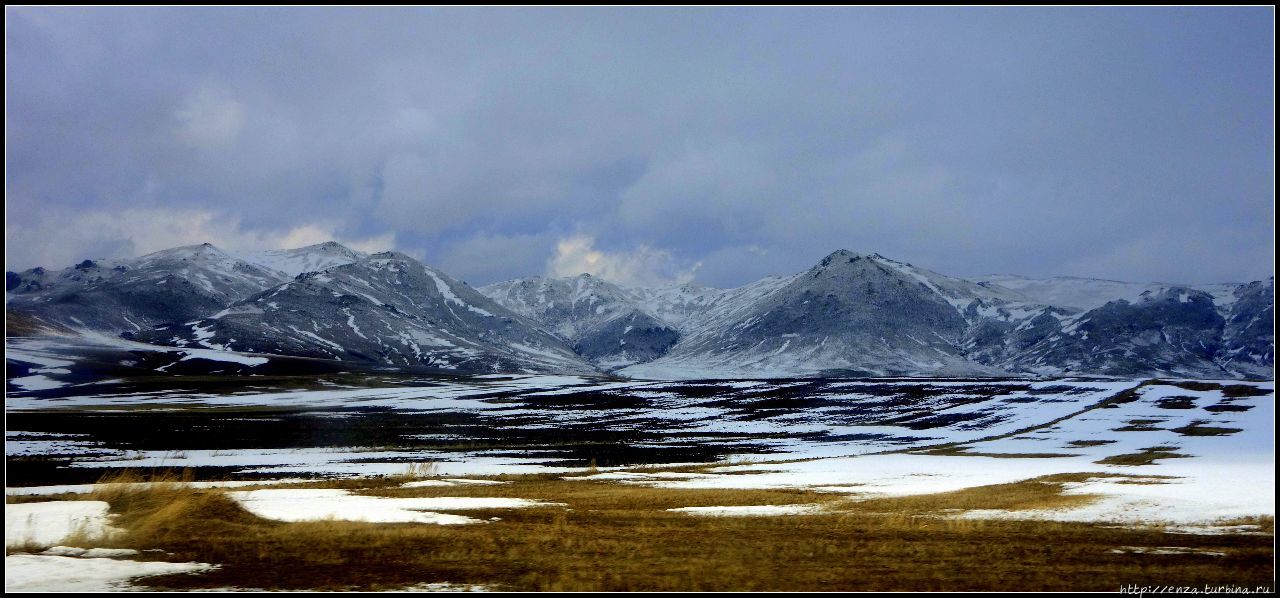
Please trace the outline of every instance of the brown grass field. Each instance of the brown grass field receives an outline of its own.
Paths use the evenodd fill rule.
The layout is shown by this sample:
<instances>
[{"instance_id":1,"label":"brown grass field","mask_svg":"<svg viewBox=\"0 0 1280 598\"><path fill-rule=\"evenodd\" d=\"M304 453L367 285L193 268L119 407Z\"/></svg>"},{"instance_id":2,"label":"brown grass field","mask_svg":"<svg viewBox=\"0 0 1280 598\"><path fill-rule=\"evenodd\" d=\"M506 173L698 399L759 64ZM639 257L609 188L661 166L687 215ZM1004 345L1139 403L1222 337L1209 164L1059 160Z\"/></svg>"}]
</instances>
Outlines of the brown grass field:
<instances>
[{"instance_id":1,"label":"brown grass field","mask_svg":"<svg viewBox=\"0 0 1280 598\"><path fill-rule=\"evenodd\" d=\"M1026 590L1117 590L1123 585L1270 585L1274 578L1274 518L1258 518L1266 535L1192 535L1082 523L960 519L949 516L968 509L1045 509L1080 504L1092 497L1061 494L1062 483L1086 478L1077 473L931 495L856 501L840 495L802 490L683 490L548 476L508 476L505 485L400 489L396 478L316 483L303 487L342 487L380 496L505 496L565 503L569 506L464 512L471 517L502 519L484 524L454 526L327 521L286 523L261 519L245 511L221 491L193 489L176 482L106 486L91 497L109 502L124 533L108 542L112 546L166 551L143 557L220 564L212 573L145 578L139 582L156 589L244 588L334 590L396 589L420 583L476 584L499 590L647 591ZM704 517L664 511L675 506L824 504L820 514L767 517ZM1118 548L1173 546L1225 552L1225 556L1112 553ZM140 477L130 474L103 481L138 482Z\"/></svg>"}]
</instances>

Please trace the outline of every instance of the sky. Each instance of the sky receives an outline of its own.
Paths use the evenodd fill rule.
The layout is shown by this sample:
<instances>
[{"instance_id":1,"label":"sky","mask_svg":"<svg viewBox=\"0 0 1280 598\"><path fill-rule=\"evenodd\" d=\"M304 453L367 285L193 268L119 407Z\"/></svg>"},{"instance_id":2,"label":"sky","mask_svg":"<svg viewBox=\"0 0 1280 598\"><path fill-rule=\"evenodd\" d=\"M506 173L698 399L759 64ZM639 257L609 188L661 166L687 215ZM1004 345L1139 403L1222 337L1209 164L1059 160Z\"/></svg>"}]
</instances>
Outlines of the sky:
<instances>
[{"instance_id":1,"label":"sky","mask_svg":"<svg viewBox=\"0 0 1280 598\"><path fill-rule=\"evenodd\" d=\"M725 287L806 269L837 248L876 253L949 275L1085 276L1120 280L1195 283L1257 280L1274 273L1274 10L1270 8L639 8L6 8L6 268L63 267L85 258L131 256L204 241L233 252L337 240L360 250L400 250L476 285L523 276L592 273L627 285L690 281Z\"/></svg>"}]
</instances>

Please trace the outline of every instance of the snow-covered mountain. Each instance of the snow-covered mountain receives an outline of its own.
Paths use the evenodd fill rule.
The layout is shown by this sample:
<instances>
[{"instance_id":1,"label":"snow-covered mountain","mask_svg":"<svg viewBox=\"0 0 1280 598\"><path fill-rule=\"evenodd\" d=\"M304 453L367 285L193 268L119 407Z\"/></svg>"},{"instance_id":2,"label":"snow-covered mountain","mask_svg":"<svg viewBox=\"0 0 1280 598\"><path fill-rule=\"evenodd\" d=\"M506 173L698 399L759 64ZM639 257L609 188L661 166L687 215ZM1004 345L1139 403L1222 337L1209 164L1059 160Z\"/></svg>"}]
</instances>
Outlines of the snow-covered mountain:
<instances>
[{"instance_id":1,"label":"snow-covered mountain","mask_svg":"<svg viewBox=\"0 0 1280 598\"><path fill-rule=\"evenodd\" d=\"M477 289L482 293L510 310L540 322L550 331L567 340L575 340L590 330L631 313L636 308L621 288L600 278L585 274L567 278L547 278L538 276L496 283Z\"/></svg>"},{"instance_id":2,"label":"snow-covered mountain","mask_svg":"<svg viewBox=\"0 0 1280 598\"><path fill-rule=\"evenodd\" d=\"M532 322L501 307L464 284L401 253L384 252L317 272L308 272L199 319L130 335L135 339L155 344L433 368L462 372L542 372L595 373L595 369L577 356L570 347Z\"/></svg>"},{"instance_id":3,"label":"snow-covered mountain","mask_svg":"<svg viewBox=\"0 0 1280 598\"><path fill-rule=\"evenodd\" d=\"M1161 291L1170 288L1190 288L1206 292L1213 296L1218 307L1228 306L1233 300L1233 292L1241 285L1232 283L1200 285L1181 285L1162 283L1138 283L1076 277L1058 277L1038 279L1012 275L993 275L979 278L977 282L986 286L996 286L1015 291L1031 301L1055 306L1087 310L1102 306L1109 302L1122 299L1132 303L1139 301L1144 293Z\"/></svg>"},{"instance_id":4,"label":"snow-covered mountain","mask_svg":"<svg viewBox=\"0 0 1280 598\"><path fill-rule=\"evenodd\" d=\"M312 272L361 260L365 255L333 241L300 248L231 254L207 243L173 248L135 258L117 259L87 259L73 266L54 271L39 267L20 272L6 272L6 301L8 312L24 319L55 327L114 333L141 330L162 324L188 320L208 315L248 296L284 282L304 272Z\"/></svg>"},{"instance_id":5,"label":"snow-covered mountain","mask_svg":"<svg viewBox=\"0 0 1280 598\"><path fill-rule=\"evenodd\" d=\"M341 265L352 263L364 258L366 254L346 247L338 243L330 241L299 248L267 250L243 254L238 257L248 262L283 273L291 277L307 272L315 272Z\"/></svg>"},{"instance_id":6,"label":"snow-covered mountain","mask_svg":"<svg viewBox=\"0 0 1280 598\"><path fill-rule=\"evenodd\" d=\"M898 374L923 371L988 374L998 371L966 360L959 349L971 318L1012 319L1033 315L1020 294L936 274L879 256L865 256L839 250L807 273L783 277L771 277L734 289L716 289L690 284L648 288L621 288L591 277L564 279L528 278L491 285L480 290L518 313L526 314L575 342L585 329L593 330L592 348L635 346L631 339L611 338L599 322L638 315L673 332L662 337L678 341L668 350L636 353L623 373L642 376L796 375L826 373ZM912 317L928 307L935 308L926 323ZM871 302L863 296L874 287L880 294ZM622 361L593 359L617 367Z\"/></svg>"},{"instance_id":7,"label":"snow-covered mountain","mask_svg":"<svg viewBox=\"0 0 1280 598\"><path fill-rule=\"evenodd\" d=\"M864 255L841 250L831 254L804 274L768 278L734 289L715 289L691 284L650 288L620 288L598 279L521 279L481 288L488 296L575 341L585 329L593 329L592 348L623 346L600 322L615 320L623 314L641 314L679 334L670 349L650 352L652 358L607 362L626 376L659 378L845 375L1171 375L1205 377L1273 376L1273 283L1184 286L1075 279L1036 280L1018 277L990 277L975 282L947 276L876 254ZM587 357L602 366L608 361Z\"/></svg>"},{"instance_id":8,"label":"snow-covered mountain","mask_svg":"<svg viewBox=\"0 0 1280 598\"><path fill-rule=\"evenodd\" d=\"M235 257L206 244L172 249L134 259L85 261L60 271L36 269L6 275L8 321L26 331L42 324L131 336L152 343L461 371L614 372L629 376L658 378L853 375L1085 375L1273 378L1274 372L1274 279L1243 284L1185 286L1064 278L1041 280L1004 276L971 281L947 276L879 255L836 251L802 274L766 278L731 290L690 284L628 289L593 276L517 279L474 289L399 252L365 255L333 242Z\"/></svg>"},{"instance_id":9,"label":"snow-covered mountain","mask_svg":"<svg viewBox=\"0 0 1280 598\"><path fill-rule=\"evenodd\" d=\"M533 277L502 282L480 288L480 292L507 308L537 322L570 345L581 356L604 370L613 370L623 366L650 361L662 355L678 341L680 334L676 329L639 308L627 290L588 274L582 274L574 277L558 278Z\"/></svg>"},{"instance_id":10,"label":"snow-covered mountain","mask_svg":"<svg viewBox=\"0 0 1280 598\"><path fill-rule=\"evenodd\" d=\"M1102 373L1116 375L1148 374L1215 378L1223 376L1225 372L1215 359L1220 351L1225 322L1208 293L1191 289L1170 288L1142 294L1137 301L1115 300L1067 321L1065 325L1001 364L1013 371L1037 371L1045 373Z\"/></svg>"},{"instance_id":11,"label":"snow-covered mountain","mask_svg":"<svg viewBox=\"0 0 1280 598\"><path fill-rule=\"evenodd\" d=\"M1069 277L1039 280L1007 276L986 278L981 284L988 287L1002 281L1018 292L1056 306L1053 311L1003 338L1006 349L985 355L986 360L1014 372L1034 372L1047 374L1096 373L1112 375L1167 375L1197 377L1236 377L1271 378L1274 374L1274 278L1245 284L1176 285L1164 283L1133 283ZM1084 309L1072 316L1071 307Z\"/></svg>"},{"instance_id":12,"label":"snow-covered mountain","mask_svg":"<svg viewBox=\"0 0 1280 598\"><path fill-rule=\"evenodd\" d=\"M967 359L961 344L971 325L963 309L973 306L1005 303L1008 292L988 289L967 281L950 278L876 255L865 255L842 250L833 253L806 272L788 279L772 280L764 292L745 294L746 300L724 304L709 322L696 327L663 358L622 370L624 374L644 377L713 376L722 371L734 376L841 375L904 375L928 372L941 375L996 374L999 370Z\"/></svg>"},{"instance_id":13,"label":"snow-covered mountain","mask_svg":"<svg viewBox=\"0 0 1280 598\"><path fill-rule=\"evenodd\" d=\"M1274 301L1275 295L1274 276L1264 281L1256 281L1237 287L1233 294L1234 299L1225 318L1222 346L1215 359L1225 369L1255 378L1274 378Z\"/></svg>"},{"instance_id":14,"label":"snow-covered mountain","mask_svg":"<svg viewBox=\"0 0 1280 598\"><path fill-rule=\"evenodd\" d=\"M191 320L217 311L237 300L285 281L288 277L278 272L236 258L207 243L169 249L131 259L105 260L86 260L57 272L34 268L20 273L6 272L6 312L54 326L110 332L139 331L167 323Z\"/></svg>"}]
</instances>

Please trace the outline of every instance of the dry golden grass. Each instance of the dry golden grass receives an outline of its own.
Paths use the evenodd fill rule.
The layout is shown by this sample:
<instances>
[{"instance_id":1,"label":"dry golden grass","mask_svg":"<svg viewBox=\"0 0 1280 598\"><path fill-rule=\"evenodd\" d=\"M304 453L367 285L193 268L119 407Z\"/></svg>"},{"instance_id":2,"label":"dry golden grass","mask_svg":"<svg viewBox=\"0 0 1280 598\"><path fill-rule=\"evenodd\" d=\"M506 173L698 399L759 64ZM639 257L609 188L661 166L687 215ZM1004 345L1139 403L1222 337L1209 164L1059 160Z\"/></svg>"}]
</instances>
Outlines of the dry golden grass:
<instances>
[{"instance_id":1,"label":"dry golden grass","mask_svg":"<svg viewBox=\"0 0 1280 598\"><path fill-rule=\"evenodd\" d=\"M385 496L507 496L563 502L569 506L467 513L480 517L499 516L503 520L481 525L447 526L329 521L285 523L262 520L244 511L222 492L159 484L108 497L126 534L114 543L130 548L164 548L169 559L219 563L220 569L205 574L159 577L143 581L159 588L394 589L429 581L487 585L496 589L604 591L611 590L1117 590L1121 584L1269 584L1274 575L1271 536L1175 536L1156 530L1114 529L1098 525L1033 521L955 520L936 516L952 508L1046 508L1082 499L1060 496L1061 484L1090 476L1060 476L928 496L851 502L840 496L800 490L677 490L545 476L508 477L508 484L403 489L385 483L364 492ZM691 516L664 510L684 506L816 503L830 504L831 512L802 516L721 518ZM1205 548L1228 553L1225 557L1109 553L1118 546L1172 546ZM353 487L351 481L318 485Z\"/></svg>"},{"instance_id":2,"label":"dry golden grass","mask_svg":"<svg viewBox=\"0 0 1280 598\"><path fill-rule=\"evenodd\" d=\"M1258 533L1270 535L1274 535L1274 526L1275 520L1274 516L1254 516L1250 517L1242 517L1218 520L1217 525L1229 526L1253 525L1259 528Z\"/></svg>"},{"instance_id":3,"label":"dry golden grass","mask_svg":"<svg viewBox=\"0 0 1280 598\"><path fill-rule=\"evenodd\" d=\"M984 509L1009 510L1035 510L1058 509L1085 505L1096 500L1097 496L1080 494L1063 494L1063 484L1070 482L1083 482L1099 474L1058 474L1012 483L973 487L951 492L921 495L871 499L854 503L854 508L864 512L913 515Z\"/></svg>"},{"instance_id":4,"label":"dry golden grass","mask_svg":"<svg viewBox=\"0 0 1280 598\"><path fill-rule=\"evenodd\" d=\"M1067 446L1075 448L1085 448L1103 446L1115 443L1115 440L1074 440L1067 443Z\"/></svg>"},{"instance_id":5,"label":"dry golden grass","mask_svg":"<svg viewBox=\"0 0 1280 598\"><path fill-rule=\"evenodd\" d=\"M642 513L689 506L722 506L803 504L840 501L842 496L805 490L780 489L776 490L744 489L684 489L656 488L613 482L539 477L497 485L437 486L418 488L383 487L360 492L366 494L393 497L429 497L452 496L524 498L549 502L566 503L575 511L623 513Z\"/></svg>"},{"instance_id":6,"label":"dry golden grass","mask_svg":"<svg viewBox=\"0 0 1280 598\"><path fill-rule=\"evenodd\" d=\"M1138 466L1151 465L1158 459L1181 458L1189 457L1189 455L1174 452L1177 447L1156 446L1144 448L1136 453L1132 453L1109 456L1094 462L1099 464L1110 465Z\"/></svg>"},{"instance_id":7,"label":"dry golden grass","mask_svg":"<svg viewBox=\"0 0 1280 598\"><path fill-rule=\"evenodd\" d=\"M1194 422L1194 423L1181 427L1170 430L1184 436L1228 436L1243 431L1243 429L1239 428L1208 426L1203 424L1206 422Z\"/></svg>"}]
</instances>

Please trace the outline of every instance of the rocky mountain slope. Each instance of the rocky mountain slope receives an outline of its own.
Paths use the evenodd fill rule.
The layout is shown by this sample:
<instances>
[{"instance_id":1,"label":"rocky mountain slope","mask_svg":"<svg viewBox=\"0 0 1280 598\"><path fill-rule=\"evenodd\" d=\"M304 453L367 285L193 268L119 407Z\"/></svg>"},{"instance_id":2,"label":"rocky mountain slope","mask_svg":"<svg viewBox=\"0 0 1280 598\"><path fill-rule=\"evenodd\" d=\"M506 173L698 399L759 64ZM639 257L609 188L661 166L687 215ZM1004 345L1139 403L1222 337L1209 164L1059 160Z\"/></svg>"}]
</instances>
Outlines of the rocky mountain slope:
<instances>
[{"instance_id":1,"label":"rocky mountain slope","mask_svg":"<svg viewBox=\"0 0 1280 598\"><path fill-rule=\"evenodd\" d=\"M132 334L134 339L155 344L387 364L419 366L462 372L546 372L591 373L596 370L577 356L571 348L530 321L499 306L466 285L401 253L385 252L316 272L309 272L194 321Z\"/></svg>"},{"instance_id":2,"label":"rocky mountain slope","mask_svg":"<svg viewBox=\"0 0 1280 598\"><path fill-rule=\"evenodd\" d=\"M207 243L169 249L132 259L116 260L88 260L56 272L35 268L20 273L6 272L7 312L50 325L107 332L140 331L167 323L187 321L213 313L242 298L284 282L288 277L282 273L238 259Z\"/></svg>"},{"instance_id":3,"label":"rocky mountain slope","mask_svg":"<svg viewBox=\"0 0 1280 598\"><path fill-rule=\"evenodd\" d=\"M1002 289L993 290L965 281L946 277L876 255L864 255L842 250L833 253L809 270L761 293L748 295L748 300L731 308L721 307L716 324L697 327L662 359L623 370L624 374L661 377L681 375L704 376L727 371L739 375L871 375L908 375L927 371L939 375L992 375L1001 370L968 359L962 344L973 319L1003 317L991 307L1010 304L1015 295ZM1018 315L1025 315L1026 307L1018 303ZM1015 312L1004 311L1004 319L1014 318ZM981 316L979 309L993 313Z\"/></svg>"},{"instance_id":4,"label":"rocky mountain slope","mask_svg":"<svg viewBox=\"0 0 1280 598\"><path fill-rule=\"evenodd\" d=\"M533 277L498 283L480 288L481 292L503 306L535 321L572 346L579 355L606 370L649 361L661 356L678 341L680 334L675 328L641 310L627 291L602 279L583 274L572 278L555 278Z\"/></svg>"}]
</instances>

